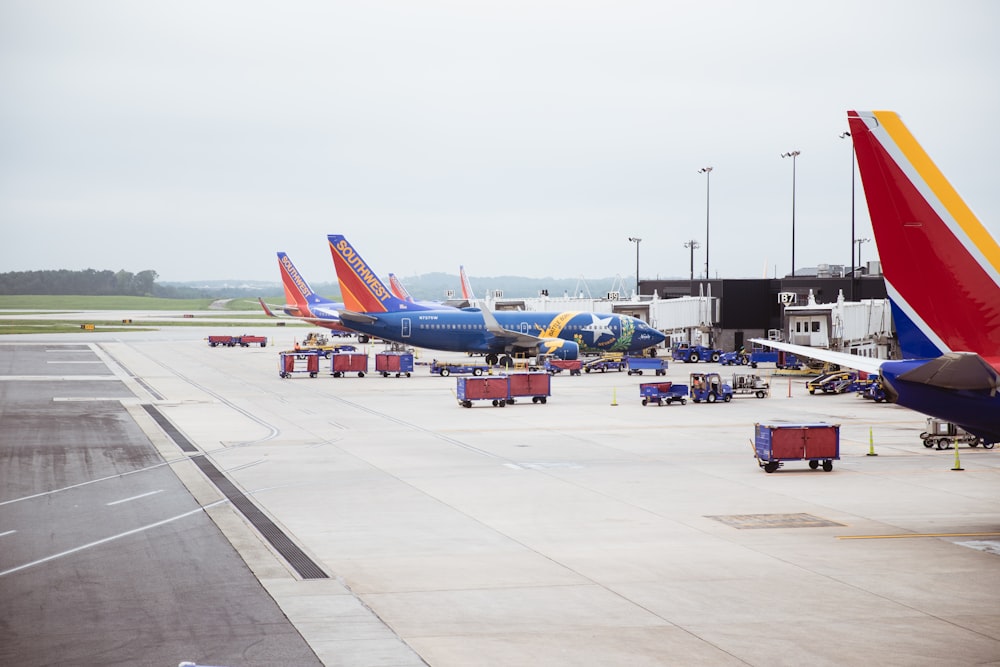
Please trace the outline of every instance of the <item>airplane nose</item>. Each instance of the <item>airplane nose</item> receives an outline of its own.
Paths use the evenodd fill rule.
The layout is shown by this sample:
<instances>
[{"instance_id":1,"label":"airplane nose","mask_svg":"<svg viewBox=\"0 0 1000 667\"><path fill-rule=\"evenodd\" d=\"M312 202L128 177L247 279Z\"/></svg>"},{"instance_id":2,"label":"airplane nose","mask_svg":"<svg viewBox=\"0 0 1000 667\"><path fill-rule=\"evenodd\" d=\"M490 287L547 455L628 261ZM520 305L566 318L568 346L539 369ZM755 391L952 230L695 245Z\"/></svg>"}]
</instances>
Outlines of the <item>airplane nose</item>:
<instances>
[{"instance_id":1,"label":"airplane nose","mask_svg":"<svg viewBox=\"0 0 1000 667\"><path fill-rule=\"evenodd\" d=\"M650 327L650 333L653 344L657 345L661 343L666 340L666 335L659 331Z\"/></svg>"}]
</instances>

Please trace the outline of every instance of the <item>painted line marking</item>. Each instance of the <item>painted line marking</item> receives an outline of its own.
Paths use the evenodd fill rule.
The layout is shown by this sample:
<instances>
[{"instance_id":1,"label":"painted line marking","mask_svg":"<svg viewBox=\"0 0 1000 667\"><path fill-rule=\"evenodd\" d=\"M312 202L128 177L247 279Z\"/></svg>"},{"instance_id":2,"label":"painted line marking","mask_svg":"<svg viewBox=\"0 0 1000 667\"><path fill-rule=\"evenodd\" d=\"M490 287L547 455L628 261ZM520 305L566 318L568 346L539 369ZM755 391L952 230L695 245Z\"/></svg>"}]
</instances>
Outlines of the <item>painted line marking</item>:
<instances>
[{"instance_id":1,"label":"painted line marking","mask_svg":"<svg viewBox=\"0 0 1000 667\"><path fill-rule=\"evenodd\" d=\"M16 530L12 530L8 531L0 533L0 537L1 537L13 534L17 532Z\"/></svg>"},{"instance_id":2,"label":"painted line marking","mask_svg":"<svg viewBox=\"0 0 1000 667\"><path fill-rule=\"evenodd\" d=\"M106 506L111 506L135 500L155 495L162 492L162 489L153 491L130 497L106 503Z\"/></svg>"},{"instance_id":3,"label":"painted line marking","mask_svg":"<svg viewBox=\"0 0 1000 667\"><path fill-rule=\"evenodd\" d=\"M922 534L904 534L880 535L837 536L837 539L892 539L915 538L938 538L961 537L971 537L1000 536L1000 532L981 532L977 533L944 533Z\"/></svg>"},{"instance_id":4,"label":"painted line marking","mask_svg":"<svg viewBox=\"0 0 1000 667\"><path fill-rule=\"evenodd\" d=\"M52 360L48 360L47 363L50 364L104 364L103 360L76 360L68 361Z\"/></svg>"},{"instance_id":5,"label":"painted line marking","mask_svg":"<svg viewBox=\"0 0 1000 667\"><path fill-rule=\"evenodd\" d=\"M10 574L66 556L122 538L170 523L204 511L216 505L228 502L228 500L220 500L205 506L197 508L188 512L137 528L89 543L24 564L6 570L0 571L0 577Z\"/></svg>"}]
</instances>

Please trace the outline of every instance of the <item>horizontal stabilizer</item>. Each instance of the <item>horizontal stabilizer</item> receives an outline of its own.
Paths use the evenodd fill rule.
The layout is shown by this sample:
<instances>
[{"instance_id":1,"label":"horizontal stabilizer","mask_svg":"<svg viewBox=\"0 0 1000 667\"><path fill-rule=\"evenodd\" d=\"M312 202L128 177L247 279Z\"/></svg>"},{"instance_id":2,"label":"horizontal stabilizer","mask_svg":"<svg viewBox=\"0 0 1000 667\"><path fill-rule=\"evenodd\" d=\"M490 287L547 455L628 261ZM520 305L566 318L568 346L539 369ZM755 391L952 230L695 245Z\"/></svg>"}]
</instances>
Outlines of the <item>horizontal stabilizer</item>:
<instances>
[{"instance_id":1,"label":"horizontal stabilizer","mask_svg":"<svg viewBox=\"0 0 1000 667\"><path fill-rule=\"evenodd\" d=\"M995 395L1000 379L996 370L977 354L966 352L952 352L928 361L916 368L899 375L899 379L908 382L919 383L951 390L989 390L991 395Z\"/></svg>"},{"instance_id":2,"label":"horizontal stabilizer","mask_svg":"<svg viewBox=\"0 0 1000 667\"><path fill-rule=\"evenodd\" d=\"M366 324L373 324L378 322L378 318L367 314L350 311L340 311L340 319L344 321L361 323Z\"/></svg>"}]
</instances>

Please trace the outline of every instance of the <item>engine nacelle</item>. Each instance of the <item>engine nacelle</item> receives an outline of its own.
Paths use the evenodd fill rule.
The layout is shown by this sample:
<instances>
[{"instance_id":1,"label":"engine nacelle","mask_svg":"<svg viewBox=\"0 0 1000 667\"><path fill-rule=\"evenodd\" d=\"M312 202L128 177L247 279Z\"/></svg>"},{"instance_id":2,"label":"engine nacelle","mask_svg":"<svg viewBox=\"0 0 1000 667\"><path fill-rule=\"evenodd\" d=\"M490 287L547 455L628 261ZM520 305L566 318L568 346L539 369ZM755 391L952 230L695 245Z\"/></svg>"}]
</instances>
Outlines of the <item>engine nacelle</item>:
<instances>
[{"instance_id":1,"label":"engine nacelle","mask_svg":"<svg viewBox=\"0 0 1000 667\"><path fill-rule=\"evenodd\" d=\"M559 338L551 338L543 340L539 345L538 355L551 355L552 357L564 360L574 360L578 358L579 354L579 345L575 342Z\"/></svg>"}]
</instances>

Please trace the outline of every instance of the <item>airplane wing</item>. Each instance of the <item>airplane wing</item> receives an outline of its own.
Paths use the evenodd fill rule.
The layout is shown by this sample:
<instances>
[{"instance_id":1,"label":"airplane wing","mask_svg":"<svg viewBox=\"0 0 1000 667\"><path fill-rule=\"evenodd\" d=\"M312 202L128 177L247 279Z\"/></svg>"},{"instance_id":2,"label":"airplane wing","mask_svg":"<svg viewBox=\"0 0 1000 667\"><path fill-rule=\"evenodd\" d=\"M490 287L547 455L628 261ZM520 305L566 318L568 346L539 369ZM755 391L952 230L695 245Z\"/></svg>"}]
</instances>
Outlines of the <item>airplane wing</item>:
<instances>
[{"instance_id":1,"label":"airplane wing","mask_svg":"<svg viewBox=\"0 0 1000 667\"><path fill-rule=\"evenodd\" d=\"M480 309L484 320L486 331L495 337L509 342L514 345L520 347L534 347L540 344L544 339L528 334L515 331L507 330L500 326L494 315L489 309L484 306Z\"/></svg>"},{"instance_id":2,"label":"airplane wing","mask_svg":"<svg viewBox=\"0 0 1000 667\"><path fill-rule=\"evenodd\" d=\"M378 318L364 313L355 312L353 311L344 310L339 312L339 316L342 321L349 322L354 322L364 324L372 324L378 322Z\"/></svg>"},{"instance_id":3,"label":"airplane wing","mask_svg":"<svg viewBox=\"0 0 1000 667\"><path fill-rule=\"evenodd\" d=\"M829 350L798 345L763 339L751 339L751 343L762 345L792 353L799 357L810 358L869 373L878 373L881 366L886 360L864 357L837 352Z\"/></svg>"}]
</instances>

